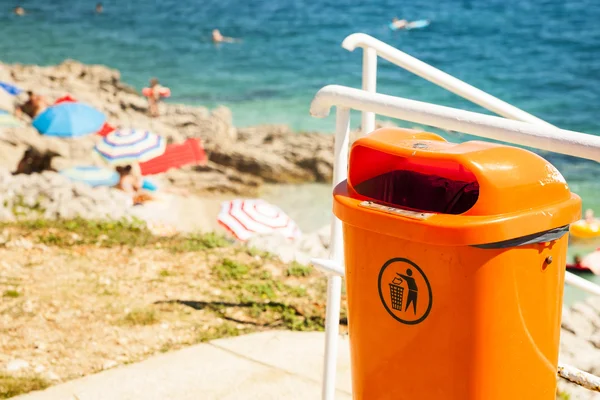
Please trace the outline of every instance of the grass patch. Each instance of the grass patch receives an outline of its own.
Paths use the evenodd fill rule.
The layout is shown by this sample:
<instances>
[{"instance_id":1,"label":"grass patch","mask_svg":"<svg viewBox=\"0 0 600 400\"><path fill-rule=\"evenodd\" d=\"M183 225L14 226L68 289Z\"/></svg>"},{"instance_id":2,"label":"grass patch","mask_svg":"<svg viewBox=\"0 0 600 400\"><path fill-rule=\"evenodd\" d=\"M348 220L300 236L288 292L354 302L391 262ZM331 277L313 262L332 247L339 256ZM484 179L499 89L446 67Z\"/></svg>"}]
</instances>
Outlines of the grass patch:
<instances>
[{"instance_id":1,"label":"grass patch","mask_svg":"<svg viewBox=\"0 0 600 400\"><path fill-rule=\"evenodd\" d=\"M221 263L213 267L213 271L220 279L225 280L235 280L239 279L243 277L249 272L250 268L246 265L227 258L224 258Z\"/></svg>"},{"instance_id":2,"label":"grass patch","mask_svg":"<svg viewBox=\"0 0 600 400\"><path fill-rule=\"evenodd\" d=\"M293 261L288 268L286 272L287 276L304 277L305 277L309 276L312 272L312 267L303 265L295 261Z\"/></svg>"},{"instance_id":3,"label":"grass patch","mask_svg":"<svg viewBox=\"0 0 600 400\"><path fill-rule=\"evenodd\" d=\"M161 269L159 272L159 276L162 277L168 277L173 276L176 274L166 269Z\"/></svg>"},{"instance_id":4,"label":"grass patch","mask_svg":"<svg viewBox=\"0 0 600 400\"><path fill-rule=\"evenodd\" d=\"M245 284L243 287L245 290L263 299L276 299L276 289L272 283L267 281L267 282Z\"/></svg>"},{"instance_id":5,"label":"grass patch","mask_svg":"<svg viewBox=\"0 0 600 400\"><path fill-rule=\"evenodd\" d=\"M6 399L33 391L38 390L42 390L50 386L50 383L45 379L37 375L21 376L14 376L4 373L0 373L0 399Z\"/></svg>"},{"instance_id":6,"label":"grass patch","mask_svg":"<svg viewBox=\"0 0 600 400\"><path fill-rule=\"evenodd\" d=\"M3 292L3 297L10 298L17 298L21 295L20 294L18 291L14 290L7 290Z\"/></svg>"},{"instance_id":7,"label":"grass patch","mask_svg":"<svg viewBox=\"0 0 600 400\"><path fill-rule=\"evenodd\" d=\"M197 342L202 343L221 338L239 336L242 332L238 329L231 323L226 322L222 324L214 327L212 327L205 331L200 332L197 337Z\"/></svg>"},{"instance_id":8,"label":"grass patch","mask_svg":"<svg viewBox=\"0 0 600 400\"><path fill-rule=\"evenodd\" d=\"M569 393L561 391L562 390L557 390L557 400L569 400L571 399L571 395Z\"/></svg>"},{"instance_id":9,"label":"grass patch","mask_svg":"<svg viewBox=\"0 0 600 400\"><path fill-rule=\"evenodd\" d=\"M114 221L100 220L86 220L81 217L67 220L49 220L41 219L25 220L14 222L0 223L0 229L7 228L16 228L33 234L36 241L49 246L67 247L81 245L94 245L104 247L126 246L133 247L153 246L167 249L175 253L193 252L230 246L230 242L224 237L215 233L202 234L180 235L169 237L161 237L153 235L143 221L135 219Z\"/></svg>"},{"instance_id":10,"label":"grass patch","mask_svg":"<svg viewBox=\"0 0 600 400\"><path fill-rule=\"evenodd\" d=\"M285 289L291 296L296 297L305 297L307 294L307 289L303 287L295 286L285 285Z\"/></svg>"},{"instance_id":11,"label":"grass patch","mask_svg":"<svg viewBox=\"0 0 600 400\"><path fill-rule=\"evenodd\" d=\"M130 325L142 325L140 326L151 325L157 323L159 319L155 310L151 308L137 308L139 309L134 309L127 313L123 319L123 323Z\"/></svg>"},{"instance_id":12,"label":"grass patch","mask_svg":"<svg viewBox=\"0 0 600 400\"><path fill-rule=\"evenodd\" d=\"M173 240L168 247L172 252L177 253L195 252L210 249L226 247L230 244L223 236L213 233L207 233L209 234L198 235L198 234L180 238L180 240Z\"/></svg>"}]
</instances>

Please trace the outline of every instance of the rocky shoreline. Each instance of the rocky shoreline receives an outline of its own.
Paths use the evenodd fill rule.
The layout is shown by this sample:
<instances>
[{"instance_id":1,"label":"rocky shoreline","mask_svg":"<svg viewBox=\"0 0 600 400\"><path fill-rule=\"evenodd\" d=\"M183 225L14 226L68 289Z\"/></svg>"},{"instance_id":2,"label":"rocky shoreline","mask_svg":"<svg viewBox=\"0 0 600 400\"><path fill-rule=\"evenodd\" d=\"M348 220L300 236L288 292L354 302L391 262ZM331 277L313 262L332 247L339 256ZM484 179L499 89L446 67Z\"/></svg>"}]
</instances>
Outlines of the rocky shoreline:
<instances>
[{"instance_id":1,"label":"rocky shoreline","mask_svg":"<svg viewBox=\"0 0 600 400\"><path fill-rule=\"evenodd\" d=\"M264 182L273 183L326 182L331 179L332 165L333 136L316 133L294 133L287 126L269 125L245 128L237 128L232 124L232 112L226 107L218 107L212 110L202 107L195 107L164 102L160 104L160 117L149 118L147 100L134 89L121 81L119 71L98 65L85 65L76 61L68 60L58 65L45 67L16 64L12 65L0 64L0 80L15 84L25 90L32 90L52 101L67 94L104 112L112 126L149 130L165 137L169 143L180 143L189 138L201 138L210 160L207 167L185 169L166 174L166 181L178 186L188 186L197 193L211 192L239 194L255 194ZM40 150L52 150L60 155L53 161L58 169L89 162L96 137L88 137L79 139L60 139L41 136L31 125L20 128L0 128L0 165L12 170L26 146L32 146ZM190 184L189 180L204 181L201 185Z\"/></svg>"}]
</instances>

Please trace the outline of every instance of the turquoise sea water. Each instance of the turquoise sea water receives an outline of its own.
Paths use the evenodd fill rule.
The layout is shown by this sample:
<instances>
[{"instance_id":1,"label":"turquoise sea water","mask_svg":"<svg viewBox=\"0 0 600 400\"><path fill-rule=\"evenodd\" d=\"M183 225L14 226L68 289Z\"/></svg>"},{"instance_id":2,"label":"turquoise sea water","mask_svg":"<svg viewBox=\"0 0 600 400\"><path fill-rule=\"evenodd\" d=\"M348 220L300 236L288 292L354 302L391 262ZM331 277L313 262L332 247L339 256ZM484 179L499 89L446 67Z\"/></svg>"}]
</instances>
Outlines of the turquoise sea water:
<instances>
[{"instance_id":1,"label":"turquoise sea water","mask_svg":"<svg viewBox=\"0 0 600 400\"><path fill-rule=\"evenodd\" d=\"M223 103L233 109L236 124L286 123L299 130L333 131L334 119L316 120L307 115L312 95L323 85L334 83L359 87L361 76L361 51L350 53L339 46L346 35L356 32L368 33L531 113L562 128L600 135L600 23L600 2L592 0L450 0L446 1L426 0L415 2L339 0L250 1L234 0L164 0L157 2L145 0L104 0L104 14L94 14L95 0L24 0L19 3L29 12L24 18L12 15L13 1L0 0L0 61L51 65L70 57L88 63L102 63L120 69L124 80L141 89L153 75L173 90L171 101L212 106ZM379 61L378 92L479 111L477 107L384 61ZM565 175L573 190L584 197L584 207L593 207L600 214L600 167L596 163L545 152L546 157ZM393 16L411 20L429 19L433 22L426 29L392 33L387 26ZM212 28L219 28L224 35L241 38L241 43L215 46L209 41ZM306 200L322 206L325 202ZM455 136L451 140L465 140Z\"/></svg>"}]
</instances>

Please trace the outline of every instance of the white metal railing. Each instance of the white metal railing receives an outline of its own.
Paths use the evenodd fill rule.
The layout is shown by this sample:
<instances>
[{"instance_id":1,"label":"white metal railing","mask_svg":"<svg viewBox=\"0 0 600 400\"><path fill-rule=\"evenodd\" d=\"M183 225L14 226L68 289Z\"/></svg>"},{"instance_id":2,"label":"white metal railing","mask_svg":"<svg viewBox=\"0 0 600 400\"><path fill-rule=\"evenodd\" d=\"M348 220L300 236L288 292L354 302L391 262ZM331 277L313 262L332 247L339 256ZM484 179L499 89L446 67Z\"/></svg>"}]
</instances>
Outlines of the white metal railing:
<instances>
[{"instance_id":1,"label":"white metal railing","mask_svg":"<svg viewBox=\"0 0 600 400\"><path fill-rule=\"evenodd\" d=\"M325 117L332 106L337 106L334 175L333 186L342 181L341 174L347 173L347 152L349 125L349 109L362 110L362 131L364 135L375 129L375 114L379 114L479 136L594 160L600 162L600 138L576 132L561 130L538 118L370 36L362 33L356 33L346 37L342 44L343 48L352 51L359 47L363 48L362 91L352 92L354 89L337 86L329 86L320 90L311 105L311 114L316 117ZM377 60L378 56L497 114L509 119L526 122L513 124L508 120L410 100L380 95L368 97L376 92L377 70ZM334 215L332 219L331 260L314 260L314 264L329 275L327 303L325 358L322 398L329 400L334 398L339 313L341 298L341 278L344 267L343 261L341 224ZM567 272L565 278L566 283L595 295L600 295L600 286ZM343 98L343 104L336 101Z\"/></svg>"},{"instance_id":2,"label":"white metal railing","mask_svg":"<svg viewBox=\"0 0 600 400\"><path fill-rule=\"evenodd\" d=\"M362 84L363 90L374 93L376 89L377 69L377 56L382 58L451 92L506 118L547 126L552 125L520 109L497 98L450 75L377 39L362 33L348 35L342 43L342 47L349 51L353 51L358 47L364 48L363 63ZM373 110L363 111L363 133L371 132L374 128L375 114Z\"/></svg>"}]
</instances>

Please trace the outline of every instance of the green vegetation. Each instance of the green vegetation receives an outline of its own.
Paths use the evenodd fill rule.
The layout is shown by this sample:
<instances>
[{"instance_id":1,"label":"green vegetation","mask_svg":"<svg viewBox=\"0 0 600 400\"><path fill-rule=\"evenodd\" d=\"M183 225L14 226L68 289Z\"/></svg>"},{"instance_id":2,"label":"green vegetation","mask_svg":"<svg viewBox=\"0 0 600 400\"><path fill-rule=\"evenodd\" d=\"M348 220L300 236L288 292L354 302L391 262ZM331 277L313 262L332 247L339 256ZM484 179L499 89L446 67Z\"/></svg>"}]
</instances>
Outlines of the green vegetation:
<instances>
[{"instance_id":1,"label":"green vegetation","mask_svg":"<svg viewBox=\"0 0 600 400\"><path fill-rule=\"evenodd\" d=\"M299 263L295 261L293 261L290 265L287 270L287 276L305 277L309 276L312 272L312 268L310 266L306 266Z\"/></svg>"},{"instance_id":2,"label":"green vegetation","mask_svg":"<svg viewBox=\"0 0 600 400\"><path fill-rule=\"evenodd\" d=\"M148 247L153 246L167 249L175 253L193 252L230 246L230 244L224 237L214 233L185 235L178 235L170 237L164 237L154 236L143 222L135 219L115 221L95 221L76 218L68 220L50 220L38 219L4 223L0 224L0 229L7 228L16 228L31 234L37 242L50 246L66 247L80 245L94 245L105 247L125 246L134 247Z\"/></svg>"},{"instance_id":3,"label":"green vegetation","mask_svg":"<svg viewBox=\"0 0 600 400\"><path fill-rule=\"evenodd\" d=\"M568 393L558 390L557 391L557 400L569 400L571 399L571 395Z\"/></svg>"},{"instance_id":4,"label":"green vegetation","mask_svg":"<svg viewBox=\"0 0 600 400\"><path fill-rule=\"evenodd\" d=\"M0 373L0 399L6 399L26 393L36 390L42 390L50 386L49 382L41 377L36 375L20 376L14 376L4 373Z\"/></svg>"},{"instance_id":5,"label":"green vegetation","mask_svg":"<svg viewBox=\"0 0 600 400\"><path fill-rule=\"evenodd\" d=\"M10 298L16 298L20 296L20 294L18 291L14 290L7 290L3 292L3 297Z\"/></svg>"},{"instance_id":6,"label":"green vegetation","mask_svg":"<svg viewBox=\"0 0 600 400\"><path fill-rule=\"evenodd\" d=\"M163 269L159 271L159 276L162 277L166 277L172 276L176 275L172 272L166 269Z\"/></svg>"},{"instance_id":7,"label":"green vegetation","mask_svg":"<svg viewBox=\"0 0 600 400\"><path fill-rule=\"evenodd\" d=\"M224 258L221 263L213 267L213 270L220 279L225 280L235 279L239 279L246 275L250 269L248 266L232 260L228 258Z\"/></svg>"},{"instance_id":8,"label":"green vegetation","mask_svg":"<svg viewBox=\"0 0 600 400\"><path fill-rule=\"evenodd\" d=\"M198 334L197 341L199 343L207 342L213 340L221 338L231 337L238 336L243 333L243 332L236 328L232 323L228 322L224 322L223 324L211 328Z\"/></svg>"}]
</instances>

